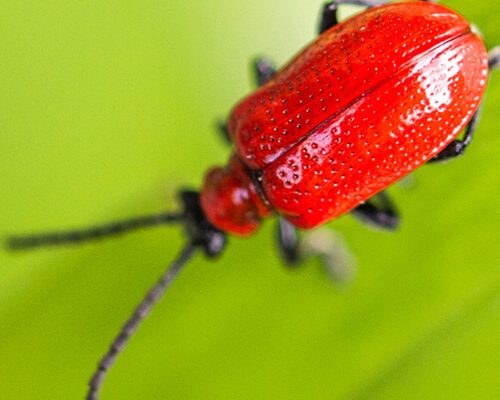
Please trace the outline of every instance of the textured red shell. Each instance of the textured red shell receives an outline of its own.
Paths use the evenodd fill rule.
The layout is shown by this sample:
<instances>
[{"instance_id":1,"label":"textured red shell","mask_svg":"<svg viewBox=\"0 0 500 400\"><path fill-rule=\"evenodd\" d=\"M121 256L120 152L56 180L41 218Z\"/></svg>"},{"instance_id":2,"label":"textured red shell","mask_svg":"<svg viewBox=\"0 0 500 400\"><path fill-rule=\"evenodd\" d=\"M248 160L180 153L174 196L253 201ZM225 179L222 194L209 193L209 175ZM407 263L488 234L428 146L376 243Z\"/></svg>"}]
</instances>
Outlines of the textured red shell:
<instances>
[{"instance_id":1,"label":"textured red shell","mask_svg":"<svg viewBox=\"0 0 500 400\"><path fill-rule=\"evenodd\" d=\"M255 192L255 184L261 201L300 228L310 229L345 213L421 165L438 153L460 133L479 105L487 82L488 58L484 43L471 29L469 23L459 14L440 5L422 2L412 2L386 5L366 11L330 29L307 47L265 85L237 105L230 115L228 129L236 148L236 154L251 176L253 171L259 171L259 182L250 182ZM210 204L201 202L210 220L218 226L211 216ZM244 233L226 224L223 229L236 233ZM255 219L266 214L254 213Z\"/></svg>"}]
</instances>

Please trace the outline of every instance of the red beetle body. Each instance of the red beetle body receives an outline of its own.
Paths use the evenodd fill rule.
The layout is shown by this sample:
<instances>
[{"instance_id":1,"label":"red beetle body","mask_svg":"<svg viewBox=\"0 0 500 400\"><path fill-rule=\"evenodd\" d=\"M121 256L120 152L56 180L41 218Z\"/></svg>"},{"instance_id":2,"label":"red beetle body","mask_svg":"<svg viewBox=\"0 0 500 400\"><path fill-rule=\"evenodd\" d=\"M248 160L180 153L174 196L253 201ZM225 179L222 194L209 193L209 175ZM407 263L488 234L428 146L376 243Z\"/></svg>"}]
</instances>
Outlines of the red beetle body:
<instances>
[{"instance_id":1,"label":"red beetle body","mask_svg":"<svg viewBox=\"0 0 500 400\"><path fill-rule=\"evenodd\" d=\"M371 9L327 31L305 49L267 83L237 105L229 117L228 132L237 149L228 168L214 168L207 174L201 194L202 208L211 222L223 231L243 235L251 234L257 227L260 219L275 211L301 229L311 229L347 212L432 158L458 135L478 107L486 85L488 72L488 56L483 42L471 29L469 23L457 13L437 4L419 2L387 5Z\"/></svg>"}]
</instances>

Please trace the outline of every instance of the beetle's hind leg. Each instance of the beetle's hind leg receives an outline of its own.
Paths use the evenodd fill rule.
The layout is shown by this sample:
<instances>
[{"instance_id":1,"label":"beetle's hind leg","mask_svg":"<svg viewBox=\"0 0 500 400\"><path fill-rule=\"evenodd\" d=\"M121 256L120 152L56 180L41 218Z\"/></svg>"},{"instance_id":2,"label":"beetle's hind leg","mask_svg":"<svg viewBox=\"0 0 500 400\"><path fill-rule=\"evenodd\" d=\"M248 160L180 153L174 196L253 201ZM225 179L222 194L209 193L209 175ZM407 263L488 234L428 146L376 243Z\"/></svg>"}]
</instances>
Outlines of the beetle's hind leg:
<instances>
[{"instance_id":1,"label":"beetle's hind leg","mask_svg":"<svg viewBox=\"0 0 500 400\"><path fill-rule=\"evenodd\" d=\"M365 6L369 8L379 6L390 3L392 2L388 0L384 1L385 0L336 0L326 3L323 7L319 27L319 34L321 34L339 23L338 18L338 9L340 5L345 4L363 6ZM436 3L440 0L420 0L426 2L431 2Z\"/></svg>"},{"instance_id":2,"label":"beetle's hind leg","mask_svg":"<svg viewBox=\"0 0 500 400\"><path fill-rule=\"evenodd\" d=\"M299 240L299 235L297 230L292 224L282 217L279 217L278 220L277 233L277 237L278 249L283 259L287 265L293 267L297 266L300 262L299 249L300 245Z\"/></svg>"},{"instance_id":3,"label":"beetle's hind leg","mask_svg":"<svg viewBox=\"0 0 500 400\"><path fill-rule=\"evenodd\" d=\"M395 230L400 226L401 221L397 211L392 201L385 191L379 193L364 203L358 206L351 211L353 215L361 221L369 225L386 230Z\"/></svg>"},{"instance_id":4,"label":"beetle's hind leg","mask_svg":"<svg viewBox=\"0 0 500 400\"><path fill-rule=\"evenodd\" d=\"M278 217L277 240L279 251L287 266L292 267L297 267L312 257L319 257L329 276L334 282L345 284L351 282L354 276L354 259L352 255L340 235L326 228L319 228L314 231L305 233L299 236L299 232L292 224L282 217Z\"/></svg>"},{"instance_id":5,"label":"beetle's hind leg","mask_svg":"<svg viewBox=\"0 0 500 400\"><path fill-rule=\"evenodd\" d=\"M341 237L330 230L325 228L320 228L315 231L306 233L300 237L296 228L286 219L279 217L277 230L278 248L283 259L288 266L295 267L312 257L319 257L333 281L344 282L352 280L354 273L352 266L354 263L348 250ZM372 198L351 211L354 216L363 222L374 227L394 231L400 226L401 220L395 207L389 196L384 191L377 194Z\"/></svg>"},{"instance_id":6,"label":"beetle's hind leg","mask_svg":"<svg viewBox=\"0 0 500 400\"><path fill-rule=\"evenodd\" d=\"M439 153L428 161L428 163L442 162L447 161L460 156L464 154L466 149L470 144L473 138L474 133L477 128L479 122L484 101L483 100L467 125L465 131L463 139L459 140L454 140L450 143ZM489 66L490 72L500 69L500 46L498 46L489 51Z\"/></svg>"},{"instance_id":7,"label":"beetle's hind leg","mask_svg":"<svg viewBox=\"0 0 500 400\"><path fill-rule=\"evenodd\" d=\"M335 0L324 4L321 15L319 27L318 31L320 35L321 34L339 23L338 18L338 9L340 5L345 4L364 6L369 8L389 3L391 1L377 0Z\"/></svg>"},{"instance_id":8,"label":"beetle's hind leg","mask_svg":"<svg viewBox=\"0 0 500 400\"><path fill-rule=\"evenodd\" d=\"M459 140L454 140L450 143L434 157L427 161L427 163L435 163L444 162L455 158L460 156L464 154L466 149L472 141L473 135L477 127L479 122L482 109L483 103L481 103L469 122L466 127L463 139Z\"/></svg>"}]
</instances>

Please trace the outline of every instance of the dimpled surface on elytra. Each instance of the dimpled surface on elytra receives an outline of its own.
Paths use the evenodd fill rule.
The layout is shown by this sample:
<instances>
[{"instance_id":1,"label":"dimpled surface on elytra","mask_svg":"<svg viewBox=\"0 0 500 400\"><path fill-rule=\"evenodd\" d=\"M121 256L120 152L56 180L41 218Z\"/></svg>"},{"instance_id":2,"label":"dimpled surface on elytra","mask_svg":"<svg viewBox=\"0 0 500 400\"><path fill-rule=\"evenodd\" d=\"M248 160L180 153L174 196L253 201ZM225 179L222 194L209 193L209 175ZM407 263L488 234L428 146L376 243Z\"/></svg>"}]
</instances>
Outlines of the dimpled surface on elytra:
<instances>
[{"instance_id":1,"label":"dimpled surface on elytra","mask_svg":"<svg viewBox=\"0 0 500 400\"><path fill-rule=\"evenodd\" d=\"M471 32L468 22L453 11L439 5L420 2L390 5L371 10L331 29L322 35L263 87L237 105L229 119L229 130L239 156L250 169L262 169L264 192L273 207L300 228L311 228L346 212L422 164L441 150L459 133L478 106L486 84L487 74L487 53L481 40Z\"/></svg>"}]
</instances>

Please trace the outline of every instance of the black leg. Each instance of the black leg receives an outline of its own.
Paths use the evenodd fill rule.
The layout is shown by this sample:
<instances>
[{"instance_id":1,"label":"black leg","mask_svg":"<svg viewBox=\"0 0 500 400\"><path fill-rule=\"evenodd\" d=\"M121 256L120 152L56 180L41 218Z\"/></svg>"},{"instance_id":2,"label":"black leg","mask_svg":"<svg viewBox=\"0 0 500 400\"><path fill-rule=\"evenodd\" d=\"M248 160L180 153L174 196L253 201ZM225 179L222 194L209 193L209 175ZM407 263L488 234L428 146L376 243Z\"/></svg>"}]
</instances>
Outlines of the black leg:
<instances>
[{"instance_id":1,"label":"black leg","mask_svg":"<svg viewBox=\"0 0 500 400\"><path fill-rule=\"evenodd\" d=\"M464 154L466 149L472 141L473 135L477 127L479 122L482 109L483 103L481 103L468 124L465 131L463 139L459 140L454 140L450 143L439 153L428 161L426 163L434 163L445 162L460 156Z\"/></svg>"},{"instance_id":2,"label":"black leg","mask_svg":"<svg viewBox=\"0 0 500 400\"><path fill-rule=\"evenodd\" d=\"M338 9L341 4L347 4L371 7L382 5L390 1L376 0L336 0L326 3L323 7L319 27L319 34L321 34L328 30L332 27L338 24Z\"/></svg>"},{"instance_id":3,"label":"black leg","mask_svg":"<svg viewBox=\"0 0 500 400\"><path fill-rule=\"evenodd\" d=\"M257 57L253 62L253 68L255 72L255 76L256 82L259 87L263 85L269 81L275 73L276 69L273 62L267 59L262 57Z\"/></svg>"},{"instance_id":4,"label":"black leg","mask_svg":"<svg viewBox=\"0 0 500 400\"><path fill-rule=\"evenodd\" d=\"M389 230L396 230L401 224L400 218L393 204L388 195L384 192L380 192L371 199L352 210L353 215L363 222L376 227Z\"/></svg>"},{"instance_id":5,"label":"black leg","mask_svg":"<svg viewBox=\"0 0 500 400\"><path fill-rule=\"evenodd\" d=\"M296 228L289 222L285 219L279 216L278 221L277 233L278 245L279 251L283 259L288 266L296 266L300 263L299 248L300 246L298 233Z\"/></svg>"},{"instance_id":6,"label":"black leg","mask_svg":"<svg viewBox=\"0 0 500 400\"><path fill-rule=\"evenodd\" d=\"M340 235L326 228L320 228L311 232L305 233L300 237L296 228L288 221L280 217L278 221L278 243L279 251L288 267L297 267L312 257L319 257L326 271L331 279L338 283L347 283L351 281L354 275L354 261L351 254Z\"/></svg>"},{"instance_id":7,"label":"black leg","mask_svg":"<svg viewBox=\"0 0 500 400\"><path fill-rule=\"evenodd\" d=\"M221 120L218 120L216 124L216 127L218 131L220 137L223 139L224 143L229 144L230 146L231 142L229 132L228 132L226 123Z\"/></svg>"},{"instance_id":8,"label":"black leg","mask_svg":"<svg viewBox=\"0 0 500 400\"><path fill-rule=\"evenodd\" d=\"M466 149L471 142L475 131L477 128L480 118L483 103L481 103L468 124L465 131L463 139L453 141L438 154L428 161L428 163L444 162L463 155ZM500 46L498 46L489 51L489 66L490 72L494 71L500 68Z\"/></svg>"},{"instance_id":9,"label":"black leg","mask_svg":"<svg viewBox=\"0 0 500 400\"><path fill-rule=\"evenodd\" d=\"M354 5L365 6L369 8L378 6L389 3L391 2L388 0L334 0L336 1L331 1L325 4L323 8L319 28L319 34L321 34L329 29L334 26L338 24L338 9L341 4L347 4ZM420 0L426 2L432 2L436 3L440 0Z\"/></svg>"},{"instance_id":10,"label":"black leg","mask_svg":"<svg viewBox=\"0 0 500 400\"><path fill-rule=\"evenodd\" d=\"M500 69L500 46L496 46L491 50L489 52L489 66L490 72Z\"/></svg>"},{"instance_id":11,"label":"black leg","mask_svg":"<svg viewBox=\"0 0 500 400\"><path fill-rule=\"evenodd\" d=\"M255 80L258 86L261 86L268 82L276 72L276 69L273 63L269 60L262 57L259 57L253 60L253 68L255 75ZM226 144L231 144L230 136L228 132L226 123L221 120L217 121L217 128L221 137Z\"/></svg>"}]
</instances>

